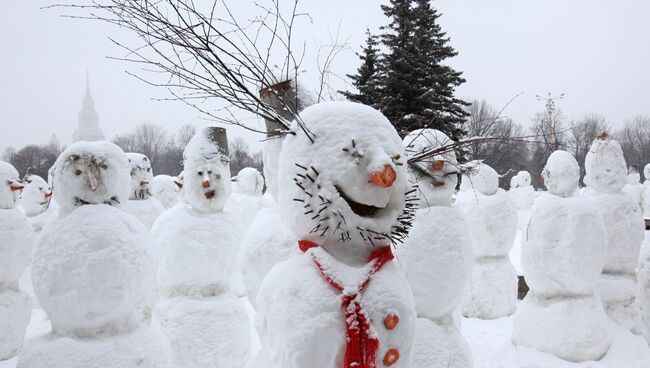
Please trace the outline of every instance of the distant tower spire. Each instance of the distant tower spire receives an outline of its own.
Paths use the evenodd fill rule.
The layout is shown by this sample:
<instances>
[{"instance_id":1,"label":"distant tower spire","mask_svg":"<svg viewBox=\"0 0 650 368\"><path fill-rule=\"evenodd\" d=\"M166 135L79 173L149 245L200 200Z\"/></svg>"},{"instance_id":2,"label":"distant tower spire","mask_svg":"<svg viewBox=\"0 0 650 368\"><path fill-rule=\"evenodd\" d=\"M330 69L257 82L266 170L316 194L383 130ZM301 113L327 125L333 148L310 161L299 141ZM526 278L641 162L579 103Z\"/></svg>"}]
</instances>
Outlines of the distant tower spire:
<instances>
[{"instance_id":1,"label":"distant tower spire","mask_svg":"<svg viewBox=\"0 0 650 368\"><path fill-rule=\"evenodd\" d=\"M89 74L87 70L86 75L86 91L83 100L81 110L78 115L78 127L73 135L73 142L80 141L96 141L105 139L99 123L98 113L95 111L94 102L90 91L89 82Z\"/></svg>"}]
</instances>

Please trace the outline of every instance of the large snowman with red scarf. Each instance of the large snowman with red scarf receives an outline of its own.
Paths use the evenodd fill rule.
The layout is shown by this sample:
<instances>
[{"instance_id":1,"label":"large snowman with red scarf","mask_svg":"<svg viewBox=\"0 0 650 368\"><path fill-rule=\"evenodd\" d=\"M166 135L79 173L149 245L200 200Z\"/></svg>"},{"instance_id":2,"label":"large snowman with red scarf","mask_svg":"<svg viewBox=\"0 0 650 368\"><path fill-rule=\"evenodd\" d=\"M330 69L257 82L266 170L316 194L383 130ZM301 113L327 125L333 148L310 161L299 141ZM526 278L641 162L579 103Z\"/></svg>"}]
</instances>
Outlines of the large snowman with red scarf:
<instances>
[{"instance_id":1,"label":"large snowman with red scarf","mask_svg":"<svg viewBox=\"0 0 650 368\"><path fill-rule=\"evenodd\" d=\"M290 134L286 137L281 151L278 181L278 203L281 214L301 240L295 246L302 251L274 267L265 278L257 297L258 315L257 325L262 347L252 366L270 368L328 368L409 367L414 336L416 315L414 297L402 271L393 259L391 243L403 236L411 220L412 212L406 205L408 186L405 155L401 140L390 123L381 113L370 107L350 102L329 102L310 106L301 113Z\"/></svg>"},{"instance_id":2,"label":"large snowman with red scarf","mask_svg":"<svg viewBox=\"0 0 650 368\"><path fill-rule=\"evenodd\" d=\"M126 153L131 177L131 189L128 202L124 206L124 211L137 218L144 224L147 229L150 229L157 218L165 209L158 199L152 195L151 189L154 179L150 161L146 155L138 153Z\"/></svg>"}]
</instances>

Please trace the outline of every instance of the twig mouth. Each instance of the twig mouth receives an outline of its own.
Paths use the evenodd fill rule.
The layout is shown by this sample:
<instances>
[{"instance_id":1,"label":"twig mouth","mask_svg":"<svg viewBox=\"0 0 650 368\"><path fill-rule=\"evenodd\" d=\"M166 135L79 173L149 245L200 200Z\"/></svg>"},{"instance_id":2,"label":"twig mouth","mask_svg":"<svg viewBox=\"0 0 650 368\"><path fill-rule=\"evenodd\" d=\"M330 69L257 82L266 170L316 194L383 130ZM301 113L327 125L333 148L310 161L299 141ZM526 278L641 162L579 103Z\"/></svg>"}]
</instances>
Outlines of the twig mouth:
<instances>
[{"instance_id":1,"label":"twig mouth","mask_svg":"<svg viewBox=\"0 0 650 368\"><path fill-rule=\"evenodd\" d=\"M204 193L204 194L207 199L211 199L215 197L216 196L216 192L215 190L211 190Z\"/></svg>"},{"instance_id":2,"label":"twig mouth","mask_svg":"<svg viewBox=\"0 0 650 368\"><path fill-rule=\"evenodd\" d=\"M339 186L334 186L341 197L348 205L352 211L352 212L361 217L376 217L383 208L365 204L357 202L353 200L348 196L345 193Z\"/></svg>"}]
</instances>

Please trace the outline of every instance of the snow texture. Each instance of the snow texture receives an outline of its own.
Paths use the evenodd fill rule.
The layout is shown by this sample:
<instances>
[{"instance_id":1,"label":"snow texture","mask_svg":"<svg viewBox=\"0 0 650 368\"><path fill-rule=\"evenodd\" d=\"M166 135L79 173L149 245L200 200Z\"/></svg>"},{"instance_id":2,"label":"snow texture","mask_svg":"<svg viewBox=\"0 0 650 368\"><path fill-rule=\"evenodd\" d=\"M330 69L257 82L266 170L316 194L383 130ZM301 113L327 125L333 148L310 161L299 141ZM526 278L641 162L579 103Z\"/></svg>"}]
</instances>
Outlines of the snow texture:
<instances>
[{"instance_id":1,"label":"snow texture","mask_svg":"<svg viewBox=\"0 0 650 368\"><path fill-rule=\"evenodd\" d=\"M280 154L278 204L283 219L301 239L310 239L321 245L303 254L297 254L273 267L264 280L257 296L257 326L261 342L261 351L249 367L282 368L312 368L316 361L321 368L337 368L342 366L345 347L345 325L340 293L323 280L312 259L311 253L323 261L324 267L345 285L360 283L366 277L368 256L375 249L374 245L387 245L390 239L381 233L390 233L405 205L405 193L408 189L405 155L400 138L390 123L381 113L367 106L348 102L330 102L310 106L301 113L301 119L314 136L314 143L294 125L295 134L286 137ZM377 361L379 367L389 347L398 349L401 357L392 367L409 367L416 317L413 296L401 270L395 262L388 262L380 271L376 272L359 298L372 326L371 332L380 340ZM387 330L382 323L388 314L398 315L399 323L394 330ZM312 213L305 214L311 207L315 214L322 203L321 220ZM368 229L378 236L372 243L367 237Z\"/></svg>"},{"instance_id":2,"label":"snow texture","mask_svg":"<svg viewBox=\"0 0 650 368\"><path fill-rule=\"evenodd\" d=\"M112 143L104 141L90 142L81 141L71 144L60 154L51 170L52 178L52 189L56 200L60 206L60 216L64 216L79 206L86 204L109 204L115 206L125 203L128 199L131 185L128 163L126 156L120 148Z\"/></svg>"},{"instance_id":3,"label":"snow texture","mask_svg":"<svg viewBox=\"0 0 650 368\"><path fill-rule=\"evenodd\" d=\"M25 186L20 195L19 203L26 216L33 217L42 213L47 209L50 197L52 193L48 184L44 179L36 175L28 175L23 180Z\"/></svg>"},{"instance_id":4,"label":"snow texture","mask_svg":"<svg viewBox=\"0 0 650 368\"><path fill-rule=\"evenodd\" d=\"M0 361L11 358L17 355L23 344L26 328L29 322L31 314L31 301L29 295L19 290L11 290L0 286Z\"/></svg>"},{"instance_id":5,"label":"snow texture","mask_svg":"<svg viewBox=\"0 0 650 368\"><path fill-rule=\"evenodd\" d=\"M463 175L461 182L461 192L474 192L481 193L488 196L495 194L498 189L499 175L494 169L487 165L475 160L469 172ZM523 184L519 183L520 187Z\"/></svg>"},{"instance_id":6,"label":"snow texture","mask_svg":"<svg viewBox=\"0 0 650 368\"><path fill-rule=\"evenodd\" d=\"M149 230L153 225L158 217L162 214L165 209L161 203L154 197L151 196L145 199L128 200L122 209L127 213L136 218Z\"/></svg>"},{"instance_id":7,"label":"snow texture","mask_svg":"<svg viewBox=\"0 0 650 368\"><path fill-rule=\"evenodd\" d=\"M508 255L514 240L517 228L517 211L515 205L505 191L498 188L498 177L495 171L484 164L480 164L477 170L472 171L468 177L464 177L464 182L473 184L475 190L469 190L461 191L456 199L455 206L463 212L469 226L469 232L473 246L474 265L467 290L463 298L462 307L463 315L477 318L490 319L509 315L514 312L517 290L517 279L516 272L509 260Z\"/></svg>"},{"instance_id":8,"label":"snow texture","mask_svg":"<svg viewBox=\"0 0 650 368\"><path fill-rule=\"evenodd\" d=\"M453 320L447 319L442 324L437 324L426 318L418 318L416 322L416 339L413 348L413 353L410 368L465 368L473 366L471 349L465 338L461 333Z\"/></svg>"},{"instance_id":9,"label":"snow texture","mask_svg":"<svg viewBox=\"0 0 650 368\"><path fill-rule=\"evenodd\" d=\"M642 331L649 345L650 343L650 252L646 252L641 257L640 264L637 276L638 286L637 300L640 310L642 325Z\"/></svg>"},{"instance_id":10,"label":"snow texture","mask_svg":"<svg viewBox=\"0 0 650 368\"><path fill-rule=\"evenodd\" d=\"M237 193L246 194L254 196L261 196L265 184L264 179L262 175L257 169L251 167L247 167L240 170L237 175L235 180L236 184L235 188Z\"/></svg>"},{"instance_id":11,"label":"snow texture","mask_svg":"<svg viewBox=\"0 0 650 368\"><path fill-rule=\"evenodd\" d=\"M585 168L586 174L584 180L585 184L597 192L604 193L619 192L625 186L626 182L627 169L624 157L620 144L615 140L607 138L598 138L592 144L585 158Z\"/></svg>"},{"instance_id":12,"label":"snow texture","mask_svg":"<svg viewBox=\"0 0 650 368\"><path fill-rule=\"evenodd\" d=\"M48 226L43 232L35 249L32 270L32 280L38 300L51 319L54 331L58 334L74 336L97 336L130 328L135 308L141 304L153 285L153 261L150 251L150 239L144 227L138 220L111 206L101 204L82 206Z\"/></svg>"},{"instance_id":13,"label":"snow texture","mask_svg":"<svg viewBox=\"0 0 650 368\"><path fill-rule=\"evenodd\" d=\"M644 168L644 176L645 180L643 184L644 185L643 200L643 206L642 204L644 218L650 219L650 164L647 164Z\"/></svg>"},{"instance_id":14,"label":"snow texture","mask_svg":"<svg viewBox=\"0 0 650 368\"><path fill-rule=\"evenodd\" d=\"M238 212L239 218L245 230L247 230L264 204L264 200L262 196L262 190L264 186L264 180L261 174L256 169L248 167L240 170L233 185L233 192L231 200L229 204L232 209Z\"/></svg>"},{"instance_id":15,"label":"snow texture","mask_svg":"<svg viewBox=\"0 0 650 368\"><path fill-rule=\"evenodd\" d=\"M519 171L517 175L516 183L516 188L511 188L510 193L512 198L520 211L524 211L530 209L534 202L535 198L535 191L531 183L531 179L530 174L526 171Z\"/></svg>"},{"instance_id":16,"label":"snow texture","mask_svg":"<svg viewBox=\"0 0 650 368\"><path fill-rule=\"evenodd\" d=\"M627 178L627 182L622 191L631 199L638 204L640 208L643 208L644 196L644 185L640 183L640 174L637 172L633 172L628 174Z\"/></svg>"},{"instance_id":17,"label":"snow texture","mask_svg":"<svg viewBox=\"0 0 650 368\"><path fill-rule=\"evenodd\" d=\"M153 183L150 190L154 198L158 199L165 209L172 208L178 201L179 193L180 189L175 182L177 178L166 175L156 175L153 180Z\"/></svg>"}]
</instances>

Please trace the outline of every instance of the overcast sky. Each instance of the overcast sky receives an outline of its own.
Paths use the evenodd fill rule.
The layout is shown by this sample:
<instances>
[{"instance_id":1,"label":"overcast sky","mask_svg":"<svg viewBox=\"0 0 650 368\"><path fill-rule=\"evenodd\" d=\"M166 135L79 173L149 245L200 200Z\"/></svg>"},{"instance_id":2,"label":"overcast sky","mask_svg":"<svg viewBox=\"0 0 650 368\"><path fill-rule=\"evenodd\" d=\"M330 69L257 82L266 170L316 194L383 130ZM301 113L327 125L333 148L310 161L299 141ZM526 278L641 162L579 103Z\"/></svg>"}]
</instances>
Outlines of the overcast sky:
<instances>
[{"instance_id":1,"label":"overcast sky","mask_svg":"<svg viewBox=\"0 0 650 368\"><path fill-rule=\"evenodd\" d=\"M506 109L505 115L526 126L534 114L543 109L543 104L535 99L535 94L567 94L558 104L568 119L578 119L587 113L601 113L616 127L635 115L650 114L650 0L555 0L533 1L511 0L435 0L432 4L444 15L439 19L459 55L448 62L463 73L468 82L458 89L458 96L468 99L485 99L498 109L519 92L525 92ZM108 138L129 131L138 123L154 122L173 132L184 124L209 125L196 112L179 103L151 101L151 97L167 97L165 91L147 86L123 72L130 66L105 58L121 54L106 38L110 35L124 36L110 25L92 21L71 20L59 17L61 10L40 10L50 2L33 0L4 0L0 8L0 151L9 146L18 148L29 143L45 143L54 132L64 144L71 141L84 91L87 70L101 125ZM301 9L311 14L314 23L303 22L296 33L310 45L328 42L330 32L340 31L340 39L349 41L350 49L339 55L331 71L339 75L354 72L360 63L354 54L364 42L366 26L374 32L388 22L378 6L386 1L302 0ZM317 86L316 72L307 70L307 85L313 88ZM245 138L257 149L260 137L244 133ZM314 67L314 46L304 67ZM241 131L229 129L231 135L242 135ZM233 8L245 0L232 0Z\"/></svg>"}]
</instances>

